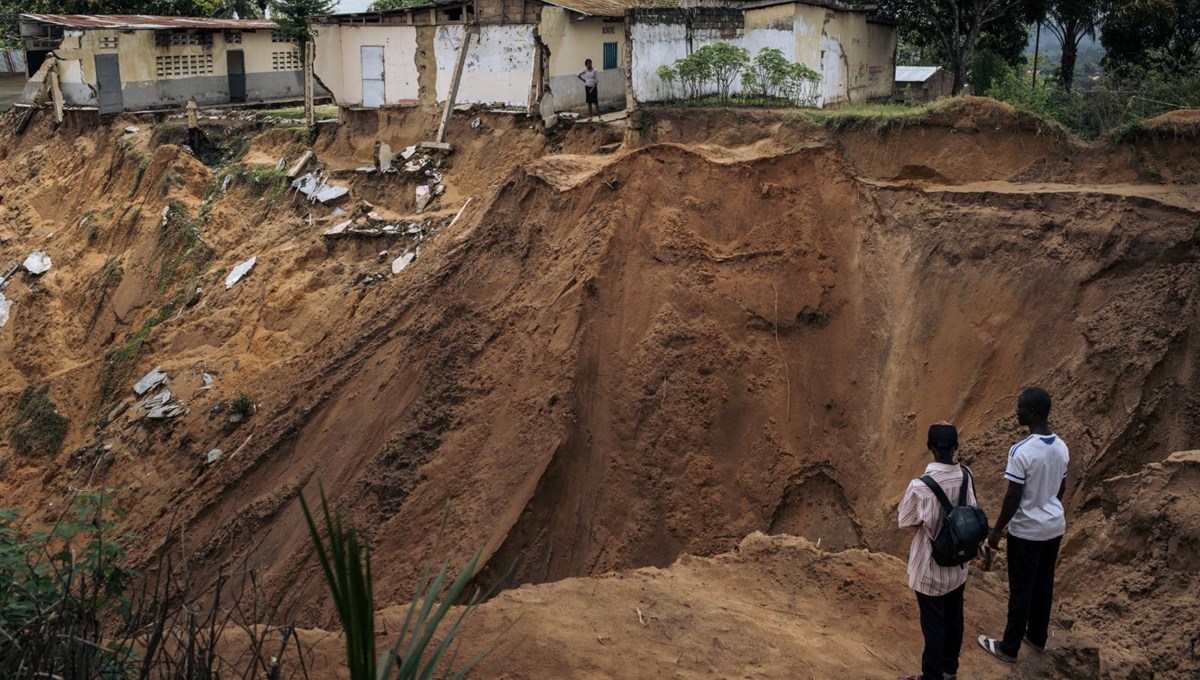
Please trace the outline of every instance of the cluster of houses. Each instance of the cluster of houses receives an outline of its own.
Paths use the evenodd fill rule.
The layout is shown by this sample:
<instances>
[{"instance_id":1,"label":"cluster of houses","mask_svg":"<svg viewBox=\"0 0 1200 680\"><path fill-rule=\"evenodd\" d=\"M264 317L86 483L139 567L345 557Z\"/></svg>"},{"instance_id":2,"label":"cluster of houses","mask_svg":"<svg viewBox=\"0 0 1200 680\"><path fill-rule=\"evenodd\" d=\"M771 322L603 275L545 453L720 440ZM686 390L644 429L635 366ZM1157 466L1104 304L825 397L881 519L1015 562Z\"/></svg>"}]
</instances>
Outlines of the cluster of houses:
<instances>
[{"instance_id":1,"label":"cluster of houses","mask_svg":"<svg viewBox=\"0 0 1200 680\"><path fill-rule=\"evenodd\" d=\"M19 22L28 78L21 96L26 105L51 92L64 107L94 109L102 114L179 107L192 98L201 106L330 98L340 107L350 109L443 104L482 104L543 113L579 110L586 107L584 87L578 75L590 58L597 73L600 104L611 109L635 108L639 103L671 99L672 91L656 72L704 46L722 42L744 47L752 56L769 47L821 74L815 104L825 107L893 98L896 87L896 26L875 16L873 7L830 0L431 0L413 8L312 17L309 22L310 41L304 46L282 37L274 21L144 16L23 14Z\"/></svg>"}]
</instances>

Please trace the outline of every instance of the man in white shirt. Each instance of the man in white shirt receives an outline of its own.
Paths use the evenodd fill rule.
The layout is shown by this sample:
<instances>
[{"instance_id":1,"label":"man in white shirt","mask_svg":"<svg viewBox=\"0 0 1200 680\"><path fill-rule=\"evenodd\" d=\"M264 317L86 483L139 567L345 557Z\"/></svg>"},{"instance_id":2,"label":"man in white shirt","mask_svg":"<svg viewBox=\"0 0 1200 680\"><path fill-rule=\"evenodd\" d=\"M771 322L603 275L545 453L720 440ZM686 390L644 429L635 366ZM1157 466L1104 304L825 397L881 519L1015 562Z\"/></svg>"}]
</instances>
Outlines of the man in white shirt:
<instances>
[{"instance_id":1,"label":"man in white shirt","mask_svg":"<svg viewBox=\"0 0 1200 680\"><path fill-rule=\"evenodd\" d=\"M1015 662L1023 641L1039 652L1046 649L1053 596L1053 586L1056 562L1065 526L1065 513L1061 500L1064 494L1069 455L1067 445L1049 429L1048 420L1051 404L1050 394L1038 387L1029 387L1018 398L1016 412L1019 424L1029 427L1029 435L1010 449L1005 475L1009 483L1000 515L988 538L989 547L997 549L1004 530L1008 525L1007 551L1010 594L1007 623L1003 638L998 640L982 635L977 639L986 652L1006 662Z\"/></svg>"},{"instance_id":2,"label":"man in white shirt","mask_svg":"<svg viewBox=\"0 0 1200 680\"><path fill-rule=\"evenodd\" d=\"M577 77L584 83L585 89L585 97L588 108L588 117L593 116L593 106L595 110L594 115L598 117L600 113L598 102L598 72L593 69L593 64L591 59L585 59L585 69L579 73Z\"/></svg>"},{"instance_id":3,"label":"man in white shirt","mask_svg":"<svg viewBox=\"0 0 1200 680\"><path fill-rule=\"evenodd\" d=\"M911 481L899 507L898 527L914 530L908 563L909 586L915 591L920 611L920 622L925 642L921 676L907 676L900 680L953 680L957 673L963 633L963 598L967 576L967 565L942 567L933 560L931 540L941 526L943 509L930 487L918 478ZM963 467L953 461L959 445L955 425L942 421L929 427L927 445L935 460L927 465L924 474L929 476L940 486L947 497L957 502L964 477ZM968 505L977 505L973 485L968 485Z\"/></svg>"}]
</instances>

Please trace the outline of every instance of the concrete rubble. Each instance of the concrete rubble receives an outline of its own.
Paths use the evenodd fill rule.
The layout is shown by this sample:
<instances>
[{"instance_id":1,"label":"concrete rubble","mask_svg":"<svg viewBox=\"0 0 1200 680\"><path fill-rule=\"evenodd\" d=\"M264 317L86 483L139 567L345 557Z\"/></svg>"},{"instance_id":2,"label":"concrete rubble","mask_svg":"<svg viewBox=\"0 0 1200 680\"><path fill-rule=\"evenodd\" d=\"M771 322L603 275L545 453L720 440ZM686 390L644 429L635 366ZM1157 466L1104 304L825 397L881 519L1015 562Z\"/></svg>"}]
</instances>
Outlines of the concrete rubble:
<instances>
[{"instance_id":1,"label":"concrete rubble","mask_svg":"<svg viewBox=\"0 0 1200 680\"><path fill-rule=\"evenodd\" d=\"M222 450L218 448L214 448L207 453L205 462L208 466L214 463L219 459L222 454Z\"/></svg>"},{"instance_id":2,"label":"concrete rubble","mask_svg":"<svg viewBox=\"0 0 1200 680\"><path fill-rule=\"evenodd\" d=\"M7 300L4 295L0 292L0 327L5 326L9 319L11 307L13 303L11 300Z\"/></svg>"},{"instance_id":3,"label":"concrete rubble","mask_svg":"<svg viewBox=\"0 0 1200 680\"><path fill-rule=\"evenodd\" d=\"M393 275L399 274L415 260L417 254L415 250L405 253L394 260L391 265L391 270Z\"/></svg>"},{"instance_id":4,"label":"concrete rubble","mask_svg":"<svg viewBox=\"0 0 1200 680\"><path fill-rule=\"evenodd\" d=\"M22 262L22 267L31 274L36 275L41 275L50 269L52 265L51 259L48 254L40 251L34 251Z\"/></svg>"},{"instance_id":5,"label":"concrete rubble","mask_svg":"<svg viewBox=\"0 0 1200 680\"><path fill-rule=\"evenodd\" d=\"M392 165L394 159L396 155L392 150L390 145L385 142L380 142L376 150L375 167L380 173L389 173L395 171Z\"/></svg>"},{"instance_id":6,"label":"concrete rubble","mask_svg":"<svg viewBox=\"0 0 1200 680\"><path fill-rule=\"evenodd\" d=\"M255 266L257 257L254 256L249 259L235 266L226 277L225 282L226 290L230 290L239 281Z\"/></svg>"},{"instance_id":7,"label":"concrete rubble","mask_svg":"<svg viewBox=\"0 0 1200 680\"><path fill-rule=\"evenodd\" d=\"M168 378L168 374L162 370L160 366L156 366L138 381L133 388L134 392L139 396L143 395L163 384Z\"/></svg>"},{"instance_id":8,"label":"concrete rubble","mask_svg":"<svg viewBox=\"0 0 1200 680\"><path fill-rule=\"evenodd\" d=\"M305 174L293 181L292 186L298 191L308 197L310 202L328 203L344 197L349 193L349 188L344 186L328 184L328 178L319 172Z\"/></svg>"}]
</instances>

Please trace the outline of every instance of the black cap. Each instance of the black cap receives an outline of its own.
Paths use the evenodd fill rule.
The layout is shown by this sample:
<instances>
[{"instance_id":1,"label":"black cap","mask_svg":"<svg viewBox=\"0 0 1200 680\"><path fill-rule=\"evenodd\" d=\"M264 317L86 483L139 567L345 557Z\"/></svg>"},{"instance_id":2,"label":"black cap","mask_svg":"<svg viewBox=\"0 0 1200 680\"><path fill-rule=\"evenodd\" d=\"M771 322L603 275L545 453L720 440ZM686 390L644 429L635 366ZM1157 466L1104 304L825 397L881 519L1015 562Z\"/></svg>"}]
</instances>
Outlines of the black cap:
<instances>
[{"instance_id":1,"label":"black cap","mask_svg":"<svg viewBox=\"0 0 1200 680\"><path fill-rule=\"evenodd\" d=\"M932 449L943 450L952 450L958 446L958 439L957 430L955 426L945 421L940 421L930 426L928 433L928 447Z\"/></svg>"}]
</instances>

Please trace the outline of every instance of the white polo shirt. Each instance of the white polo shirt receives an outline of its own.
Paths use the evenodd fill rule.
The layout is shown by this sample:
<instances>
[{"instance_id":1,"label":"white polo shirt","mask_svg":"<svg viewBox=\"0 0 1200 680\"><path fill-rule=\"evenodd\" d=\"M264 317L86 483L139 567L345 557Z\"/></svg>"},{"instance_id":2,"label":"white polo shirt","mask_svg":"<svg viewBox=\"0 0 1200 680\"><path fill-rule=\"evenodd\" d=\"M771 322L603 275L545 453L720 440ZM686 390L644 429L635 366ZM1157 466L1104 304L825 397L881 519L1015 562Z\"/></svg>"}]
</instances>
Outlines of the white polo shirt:
<instances>
[{"instance_id":1,"label":"white polo shirt","mask_svg":"<svg viewBox=\"0 0 1200 680\"><path fill-rule=\"evenodd\" d=\"M1062 536L1065 532L1065 515L1063 507L1056 495L1066 476L1069 458L1068 447L1056 434L1040 435L1031 434L1010 449L1007 466L1004 475L1006 479L1024 485L1018 510L1008 526L1008 533L1024 540L1041 541L1049 540Z\"/></svg>"}]
</instances>

